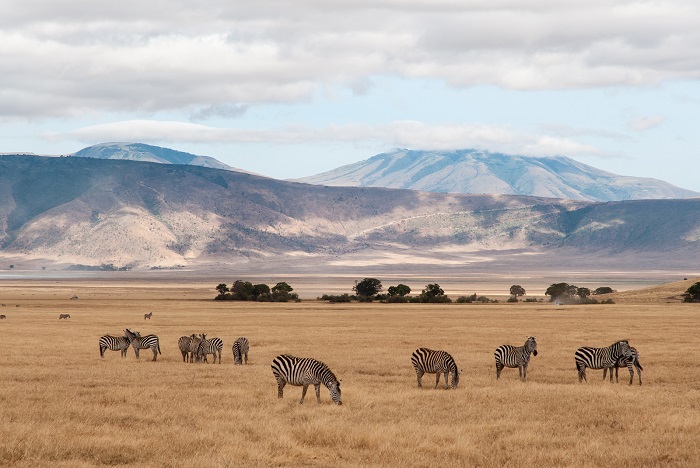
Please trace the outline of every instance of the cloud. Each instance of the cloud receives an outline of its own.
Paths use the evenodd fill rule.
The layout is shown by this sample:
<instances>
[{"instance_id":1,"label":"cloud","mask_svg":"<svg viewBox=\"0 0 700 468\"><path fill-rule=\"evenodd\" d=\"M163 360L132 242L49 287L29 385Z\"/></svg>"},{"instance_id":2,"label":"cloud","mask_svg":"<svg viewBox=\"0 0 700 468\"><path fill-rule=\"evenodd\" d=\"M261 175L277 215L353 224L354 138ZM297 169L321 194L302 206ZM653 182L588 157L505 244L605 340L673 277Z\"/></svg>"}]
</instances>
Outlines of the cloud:
<instances>
[{"instance_id":1,"label":"cloud","mask_svg":"<svg viewBox=\"0 0 700 468\"><path fill-rule=\"evenodd\" d=\"M590 145L556 135L532 134L503 126L470 124L454 125L434 125L413 121L397 121L382 125L353 124L335 125L319 128L304 126L291 126L275 129L257 130L215 127L199 124L171 121L131 120L84 127L67 133L48 133L43 137L51 141L74 140L89 144L111 141L123 141L159 144L205 143L210 144L270 144L349 143L373 143L388 147L403 147L415 149L442 150L473 148L499 152L537 156L607 156L606 152Z\"/></svg>"},{"instance_id":2,"label":"cloud","mask_svg":"<svg viewBox=\"0 0 700 468\"><path fill-rule=\"evenodd\" d=\"M489 84L516 89L559 89L657 84L666 80L700 79L700 29L696 27L700 11L699 3L676 0L657 2L587 0L576 2L501 0L453 1L412 0L336 1L331 4L323 0L234 2L213 0L204 9L196 2L155 0L151 2L125 0L116 4L93 2L5 0L0 16L0 117L25 118L84 115L93 112L151 112L180 110L202 119L221 102L247 106L263 103L287 103L307 101L325 87L346 87L359 95L368 90L373 76L438 79L457 87Z\"/></svg>"},{"instance_id":3,"label":"cloud","mask_svg":"<svg viewBox=\"0 0 700 468\"><path fill-rule=\"evenodd\" d=\"M633 130L640 132L648 130L660 126L668 119L664 116L658 115L651 116L637 117L633 119L629 122L628 127Z\"/></svg>"}]
</instances>

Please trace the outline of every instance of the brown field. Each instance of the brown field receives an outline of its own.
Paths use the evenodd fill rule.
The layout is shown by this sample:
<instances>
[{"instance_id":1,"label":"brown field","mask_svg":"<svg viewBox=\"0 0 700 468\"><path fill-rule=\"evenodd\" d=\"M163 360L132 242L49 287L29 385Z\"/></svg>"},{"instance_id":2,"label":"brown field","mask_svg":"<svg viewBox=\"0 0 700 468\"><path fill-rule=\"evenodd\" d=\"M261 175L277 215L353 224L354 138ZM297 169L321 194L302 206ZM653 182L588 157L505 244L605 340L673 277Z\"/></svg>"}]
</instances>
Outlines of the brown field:
<instances>
[{"instance_id":1,"label":"brown field","mask_svg":"<svg viewBox=\"0 0 700 468\"><path fill-rule=\"evenodd\" d=\"M67 300L76 288L75 283L45 282L0 284L0 312L9 318L0 321L0 337L4 345L0 377L0 466L185 466L525 466L700 466L700 389L699 306L682 304L628 304L558 307L548 304L428 305L332 304L310 301L294 304L222 303L209 300L212 285L168 284L139 285L98 282L80 286L79 300ZM280 401L269 363L280 352L321 359L342 379L343 406L332 405L325 387L318 406L312 387L300 406L301 387L287 387ZM588 371L589 384L578 384L572 355L579 345L605 346L624 337L641 352L644 385L627 386L628 372L623 370L619 385L602 381L602 371ZM458 390L433 389L433 375L423 377L424 389L418 389L409 356L419 345L449 351L463 370ZM139 361L130 349L126 360L110 350L101 360L97 341L102 334L119 334L126 327L160 336L162 354L155 363L149 350L143 350ZM528 335L537 335L539 355L531 360L528 383L518 381L517 369L506 369L500 381L496 381L492 351L502 343L521 345ZM181 335L197 332L223 338L225 345L222 365L183 364L176 342ZM234 366L230 346L237 336L247 336L251 342L250 365ZM59 313L71 313L71 320L58 320ZM145 322L142 314L153 311L153 319Z\"/></svg>"}]
</instances>

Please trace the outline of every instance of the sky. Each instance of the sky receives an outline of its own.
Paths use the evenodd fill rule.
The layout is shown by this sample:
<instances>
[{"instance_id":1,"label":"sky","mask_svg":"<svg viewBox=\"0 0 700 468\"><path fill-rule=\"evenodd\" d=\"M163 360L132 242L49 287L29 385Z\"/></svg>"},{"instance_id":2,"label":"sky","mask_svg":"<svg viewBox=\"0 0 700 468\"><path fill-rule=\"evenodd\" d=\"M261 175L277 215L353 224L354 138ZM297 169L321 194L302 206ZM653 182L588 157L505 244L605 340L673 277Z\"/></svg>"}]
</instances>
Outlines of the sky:
<instances>
[{"instance_id":1,"label":"sky","mask_svg":"<svg viewBox=\"0 0 700 468\"><path fill-rule=\"evenodd\" d=\"M67 154L100 142L141 142L214 157L229 165L276 178L295 178L316 174L396 148L423 150L474 149L531 156L565 156L617 174L658 178L700 192L700 180L694 167L700 155L700 2L679 1L527 0L357 0L233 1L123 0L116 2L49 0L3 0L0 4L0 153Z\"/></svg>"}]
</instances>

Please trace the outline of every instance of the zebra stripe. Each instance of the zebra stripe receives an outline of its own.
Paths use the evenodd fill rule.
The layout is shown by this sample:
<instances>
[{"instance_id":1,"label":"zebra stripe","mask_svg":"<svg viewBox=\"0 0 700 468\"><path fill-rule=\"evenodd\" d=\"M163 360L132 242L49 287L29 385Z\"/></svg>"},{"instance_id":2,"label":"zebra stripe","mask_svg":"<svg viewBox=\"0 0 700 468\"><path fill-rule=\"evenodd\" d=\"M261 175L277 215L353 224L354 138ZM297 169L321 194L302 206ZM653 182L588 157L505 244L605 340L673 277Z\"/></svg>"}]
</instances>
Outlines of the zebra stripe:
<instances>
[{"instance_id":1,"label":"zebra stripe","mask_svg":"<svg viewBox=\"0 0 700 468\"><path fill-rule=\"evenodd\" d=\"M234 358L234 364L241 365L243 364L242 356L244 356L245 364L247 364L248 358L249 345L249 341L244 337L240 337L233 342L232 350Z\"/></svg>"},{"instance_id":2,"label":"zebra stripe","mask_svg":"<svg viewBox=\"0 0 700 468\"><path fill-rule=\"evenodd\" d=\"M283 389L286 384L303 387L300 403L303 403L307 390L309 385L314 385L318 403L320 403L320 384L323 383L329 390L332 401L338 405L342 405L341 396L340 382L326 364L320 361L310 358L301 358L285 354L277 356L272 362L271 367L278 385L278 398L283 398Z\"/></svg>"},{"instance_id":3,"label":"zebra stripe","mask_svg":"<svg viewBox=\"0 0 700 468\"><path fill-rule=\"evenodd\" d=\"M580 384L584 379L587 383L586 372L586 368L597 369L613 368L620 358L629 355L631 351L627 340L622 340L604 348L582 347L577 350L575 354L575 361ZM632 363L628 361L627 366L632 374Z\"/></svg>"},{"instance_id":4,"label":"zebra stripe","mask_svg":"<svg viewBox=\"0 0 700 468\"><path fill-rule=\"evenodd\" d=\"M426 348L418 348L412 353L411 360L417 376L418 387L422 389L422 377L425 373L436 374L436 381L435 388L437 388L441 373L444 373L445 388L448 389L448 375L452 373L452 385L453 390L457 388L461 372L450 354L444 351L434 350Z\"/></svg>"},{"instance_id":5,"label":"zebra stripe","mask_svg":"<svg viewBox=\"0 0 700 468\"><path fill-rule=\"evenodd\" d=\"M630 360L637 371L639 381L639 385L642 385L641 372L643 369L639 361L639 354L636 348L630 346L630 350L631 352L628 356L624 356L618 359L614 366L615 374L615 378L616 382L619 382L618 371L620 367L627 367L631 369L628 364ZM603 380L605 380L608 368L603 368ZM612 368L610 368L610 380L612 383ZM633 374L631 374L630 379L630 385L633 380Z\"/></svg>"},{"instance_id":6,"label":"zebra stripe","mask_svg":"<svg viewBox=\"0 0 700 468\"><path fill-rule=\"evenodd\" d=\"M202 362L207 363L207 354L213 354L214 356L213 365L216 361L217 354L218 352L219 364L221 363L221 357L223 346L223 341L219 338L214 338L208 339L203 339L198 345L196 353L196 362ZM202 335L203 337L206 335Z\"/></svg>"},{"instance_id":7,"label":"zebra stripe","mask_svg":"<svg viewBox=\"0 0 700 468\"><path fill-rule=\"evenodd\" d=\"M147 335L142 337L139 332L132 332L128 329L125 329L125 336L131 339L131 344L134 350L137 359L140 358L139 353L139 349L151 349L153 352L153 357L152 361L156 361L158 353L161 353L159 345L159 338L155 335Z\"/></svg>"},{"instance_id":8,"label":"zebra stripe","mask_svg":"<svg viewBox=\"0 0 700 468\"><path fill-rule=\"evenodd\" d=\"M506 367L513 368L517 367L519 371L520 380L527 381L527 369L530 359L530 354L537 356L537 348L536 337L528 337L524 345L519 347L515 347L510 345L503 345L497 348L494 353L496 366L497 380L500 378L501 371Z\"/></svg>"},{"instance_id":9,"label":"zebra stripe","mask_svg":"<svg viewBox=\"0 0 700 468\"><path fill-rule=\"evenodd\" d=\"M114 351L121 351L121 357L124 358L126 357L128 348L131 342L129 338L125 336L118 336L104 335L99 340L100 356L104 359L104 354L107 349Z\"/></svg>"},{"instance_id":10,"label":"zebra stripe","mask_svg":"<svg viewBox=\"0 0 700 468\"><path fill-rule=\"evenodd\" d=\"M178 342L178 346L182 354L183 362L187 362L189 360L190 352L190 345L192 340L196 336L193 334L189 336L183 336L179 338Z\"/></svg>"}]
</instances>

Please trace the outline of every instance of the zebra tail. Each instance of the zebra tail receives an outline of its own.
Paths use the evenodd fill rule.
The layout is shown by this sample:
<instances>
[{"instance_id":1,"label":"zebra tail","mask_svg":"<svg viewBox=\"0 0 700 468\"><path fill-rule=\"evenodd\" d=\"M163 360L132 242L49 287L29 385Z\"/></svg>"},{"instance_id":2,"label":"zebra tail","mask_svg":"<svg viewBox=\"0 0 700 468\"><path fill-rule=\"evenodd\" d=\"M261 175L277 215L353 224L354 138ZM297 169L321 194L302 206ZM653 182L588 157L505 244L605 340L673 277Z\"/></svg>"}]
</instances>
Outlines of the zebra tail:
<instances>
[{"instance_id":1,"label":"zebra tail","mask_svg":"<svg viewBox=\"0 0 700 468\"><path fill-rule=\"evenodd\" d=\"M638 359L634 361L636 365L639 369L639 370L643 371L644 370L640 363Z\"/></svg>"},{"instance_id":2,"label":"zebra tail","mask_svg":"<svg viewBox=\"0 0 700 468\"><path fill-rule=\"evenodd\" d=\"M158 353L161 354L162 354L160 348L159 343L159 341L157 345L158 347Z\"/></svg>"},{"instance_id":3,"label":"zebra tail","mask_svg":"<svg viewBox=\"0 0 700 468\"><path fill-rule=\"evenodd\" d=\"M580 368L580 364L576 359L575 362L577 371L581 372L579 371L581 370Z\"/></svg>"}]
</instances>

